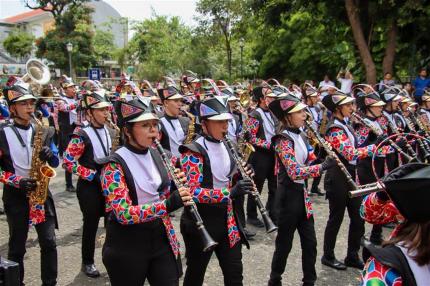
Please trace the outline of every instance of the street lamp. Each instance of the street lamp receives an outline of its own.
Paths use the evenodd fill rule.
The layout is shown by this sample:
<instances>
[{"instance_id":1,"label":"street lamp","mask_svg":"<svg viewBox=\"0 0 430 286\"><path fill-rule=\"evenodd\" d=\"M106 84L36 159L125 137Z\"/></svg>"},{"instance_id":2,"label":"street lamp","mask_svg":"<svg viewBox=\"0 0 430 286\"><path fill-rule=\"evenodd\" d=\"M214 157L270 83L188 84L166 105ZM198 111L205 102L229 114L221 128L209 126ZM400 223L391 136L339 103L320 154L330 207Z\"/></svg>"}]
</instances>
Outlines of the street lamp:
<instances>
[{"instance_id":1,"label":"street lamp","mask_svg":"<svg viewBox=\"0 0 430 286\"><path fill-rule=\"evenodd\" d=\"M69 62L69 76L72 77L72 66L71 57L71 53L73 49L73 44L69 42L66 44L67 52L68 50Z\"/></svg>"},{"instance_id":2,"label":"street lamp","mask_svg":"<svg viewBox=\"0 0 430 286\"><path fill-rule=\"evenodd\" d=\"M245 43L245 42L244 38L240 38L239 42L240 50L240 57L241 73L241 78L243 78L243 50Z\"/></svg>"}]
</instances>

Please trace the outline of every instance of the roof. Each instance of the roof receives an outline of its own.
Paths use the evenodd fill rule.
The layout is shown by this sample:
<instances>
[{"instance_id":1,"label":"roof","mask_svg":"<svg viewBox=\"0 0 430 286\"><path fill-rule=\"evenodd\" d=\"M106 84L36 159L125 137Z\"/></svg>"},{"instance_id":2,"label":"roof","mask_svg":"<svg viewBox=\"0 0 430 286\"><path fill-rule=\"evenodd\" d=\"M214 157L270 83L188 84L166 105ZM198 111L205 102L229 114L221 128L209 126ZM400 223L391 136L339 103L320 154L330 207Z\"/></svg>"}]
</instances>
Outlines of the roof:
<instances>
[{"instance_id":1,"label":"roof","mask_svg":"<svg viewBox=\"0 0 430 286\"><path fill-rule=\"evenodd\" d=\"M27 21L27 20L32 18L43 14L48 12L41 9L35 9L37 10L33 10L26 12L18 14L17 15L2 19L3 22L10 23L19 23Z\"/></svg>"}]
</instances>

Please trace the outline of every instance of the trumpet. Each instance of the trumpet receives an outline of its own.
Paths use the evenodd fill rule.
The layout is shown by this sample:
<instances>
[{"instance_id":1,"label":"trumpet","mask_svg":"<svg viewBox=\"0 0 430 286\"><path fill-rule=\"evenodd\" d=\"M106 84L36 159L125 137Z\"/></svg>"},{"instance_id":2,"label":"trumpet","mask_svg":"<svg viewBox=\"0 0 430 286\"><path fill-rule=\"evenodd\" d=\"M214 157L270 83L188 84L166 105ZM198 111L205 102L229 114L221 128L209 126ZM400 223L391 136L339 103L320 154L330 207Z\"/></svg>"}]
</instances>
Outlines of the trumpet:
<instances>
[{"instance_id":1,"label":"trumpet","mask_svg":"<svg viewBox=\"0 0 430 286\"><path fill-rule=\"evenodd\" d=\"M277 230L278 228L273 222L269 216L267 211L262 202L259 194L256 188L254 187L252 194L255 200L257 206L260 212L263 219L267 234ZM251 180L250 176L247 173L243 165L243 161L240 157L237 151L234 147L233 144L226 134L224 138L227 146L228 147L233 158L240 173L244 179L248 179Z\"/></svg>"},{"instance_id":2,"label":"trumpet","mask_svg":"<svg viewBox=\"0 0 430 286\"><path fill-rule=\"evenodd\" d=\"M356 113L354 111L352 114L352 118L353 117L371 130L375 135L379 136L383 135L382 131L377 128L372 124ZM415 159L403 151L392 139L388 139L388 141L393 148L402 155L408 160L408 162L415 160Z\"/></svg>"},{"instance_id":3,"label":"trumpet","mask_svg":"<svg viewBox=\"0 0 430 286\"><path fill-rule=\"evenodd\" d=\"M210 251L218 245L218 243L214 241L208 232L205 227L202 219L194 202L190 201L193 203L189 206L189 210L196 224L197 229L199 232L203 242L204 247L202 252L206 252ZM163 164L165 168L169 173L178 189L182 187L187 187L178 177L175 171L175 169L163 148L160 142L155 138L154 143L157 149L161 156Z\"/></svg>"}]
</instances>

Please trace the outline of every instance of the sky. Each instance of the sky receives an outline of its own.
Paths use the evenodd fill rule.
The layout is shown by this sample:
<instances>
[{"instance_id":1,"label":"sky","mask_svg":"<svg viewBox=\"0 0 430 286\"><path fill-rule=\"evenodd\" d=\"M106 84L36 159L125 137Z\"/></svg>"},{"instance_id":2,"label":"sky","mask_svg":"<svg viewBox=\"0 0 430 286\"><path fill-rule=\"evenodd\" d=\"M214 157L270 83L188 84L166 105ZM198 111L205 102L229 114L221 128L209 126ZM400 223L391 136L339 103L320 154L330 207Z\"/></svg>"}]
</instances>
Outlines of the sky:
<instances>
[{"instance_id":1,"label":"sky","mask_svg":"<svg viewBox=\"0 0 430 286\"><path fill-rule=\"evenodd\" d=\"M195 25L195 22L192 17L196 14L195 9L197 0L104 0L118 11L123 17L127 17L133 20L143 20L151 17L153 8L157 15L180 16L183 22L188 25ZM0 0L0 19L15 15L30 10L25 7L22 0Z\"/></svg>"}]
</instances>

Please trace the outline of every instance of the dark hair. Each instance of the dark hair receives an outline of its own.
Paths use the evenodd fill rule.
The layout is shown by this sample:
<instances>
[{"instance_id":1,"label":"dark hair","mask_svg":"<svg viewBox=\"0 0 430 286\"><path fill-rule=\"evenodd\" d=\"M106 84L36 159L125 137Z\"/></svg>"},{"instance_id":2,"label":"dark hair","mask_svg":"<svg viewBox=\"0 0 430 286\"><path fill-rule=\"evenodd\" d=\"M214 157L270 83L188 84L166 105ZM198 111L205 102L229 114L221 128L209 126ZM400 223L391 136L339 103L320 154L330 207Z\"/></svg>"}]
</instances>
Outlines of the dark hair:
<instances>
[{"instance_id":1,"label":"dark hair","mask_svg":"<svg viewBox=\"0 0 430 286\"><path fill-rule=\"evenodd\" d=\"M405 223L401 225L399 230L396 236L387 241L382 244L385 245L390 245L399 244L403 246L408 249L408 253L416 252L416 254L412 256L413 260L417 262L418 265L422 266L430 263L430 221L422 222L422 223L406 221Z\"/></svg>"}]
</instances>

